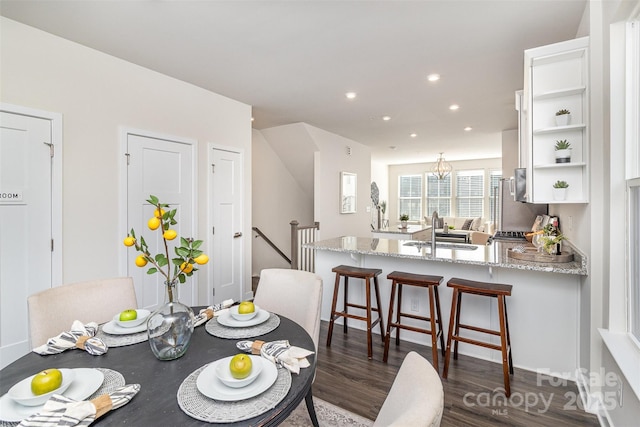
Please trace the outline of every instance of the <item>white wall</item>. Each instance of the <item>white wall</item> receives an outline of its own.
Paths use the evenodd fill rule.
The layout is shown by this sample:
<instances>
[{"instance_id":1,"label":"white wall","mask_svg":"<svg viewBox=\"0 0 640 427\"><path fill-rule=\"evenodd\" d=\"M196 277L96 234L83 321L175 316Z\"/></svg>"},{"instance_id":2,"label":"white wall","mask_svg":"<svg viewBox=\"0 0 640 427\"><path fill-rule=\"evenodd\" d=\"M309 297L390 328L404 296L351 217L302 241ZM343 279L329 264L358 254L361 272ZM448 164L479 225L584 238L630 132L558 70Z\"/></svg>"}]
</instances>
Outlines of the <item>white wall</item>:
<instances>
[{"instance_id":1,"label":"white wall","mask_svg":"<svg viewBox=\"0 0 640 427\"><path fill-rule=\"evenodd\" d=\"M253 197L252 225L259 228L282 252L291 258L290 231L290 222L295 219L302 225L310 225L314 223L313 210L313 193L309 194L303 190L300 184L283 164L280 158L269 144L260 131L254 129L252 138L253 164ZM255 276L264 268L290 268L289 264L261 238L254 238L252 264L252 271ZM313 169L307 172L313 177Z\"/></svg>"},{"instance_id":2,"label":"white wall","mask_svg":"<svg viewBox=\"0 0 640 427\"><path fill-rule=\"evenodd\" d=\"M316 154L314 173L314 214L315 220L320 222L320 229L319 236L324 239L346 235L370 237L370 212L365 211L371 202L370 194L371 182L371 156L369 147L348 139L312 126L306 125L311 136L320 149ZM357 212L353 214L341 214L339 210L340 204L340 175L341 171L357 173ZM351 147L351 155L347 154L347 147Z\"/></svg>"},{"instance_id":3,"label":"white wall","mask_svg":"<svg viewBox=\"0 0 640 427\"><path fill-rule=\"evenodd\" d=\"M67 283L85 280L119 276L118 257L126 230L119 229L118 215L125 207L119 205L118 173L124 155L120 151L118 128L122 126L198 140L198 237L206 241L207 174L207 142L236 147L245 152L244 179L246 190L243 235L251 236L251 110L249 106L205 90L5 18L0 18L2 61L0 67L1 101L7 103L63 114L63 142L64 146L63 175L63 281ZM250 285L251 238L246 238L245 287ZM205 270L201 270L197 279L202 299L207 279Z\"/></svg>"}]
</instances>

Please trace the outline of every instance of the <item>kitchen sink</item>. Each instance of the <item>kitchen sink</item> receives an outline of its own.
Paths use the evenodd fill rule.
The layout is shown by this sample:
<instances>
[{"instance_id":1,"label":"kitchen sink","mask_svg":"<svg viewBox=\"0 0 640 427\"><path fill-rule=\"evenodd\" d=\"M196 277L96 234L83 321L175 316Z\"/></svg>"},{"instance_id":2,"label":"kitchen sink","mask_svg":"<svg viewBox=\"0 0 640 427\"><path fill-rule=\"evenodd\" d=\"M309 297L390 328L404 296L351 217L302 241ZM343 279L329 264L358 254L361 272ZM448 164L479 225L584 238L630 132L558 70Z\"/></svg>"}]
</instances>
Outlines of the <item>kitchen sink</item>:
<instances>
[{"instance_id":1,"label":"kitchen sink","mask_svg":"<svg viewBox=\"0 0 640 427\"><path fill-rule=\"evenodd\" d=\"M457 250L477 250L478 246L476 245L457 243L440 243L436 242L436 248L448 249ZM414 246L420 248L424 247L429 248L431 247L431 241L410 241L405 243L404 242L404 246Z\"/></svg>"}]
</instances>

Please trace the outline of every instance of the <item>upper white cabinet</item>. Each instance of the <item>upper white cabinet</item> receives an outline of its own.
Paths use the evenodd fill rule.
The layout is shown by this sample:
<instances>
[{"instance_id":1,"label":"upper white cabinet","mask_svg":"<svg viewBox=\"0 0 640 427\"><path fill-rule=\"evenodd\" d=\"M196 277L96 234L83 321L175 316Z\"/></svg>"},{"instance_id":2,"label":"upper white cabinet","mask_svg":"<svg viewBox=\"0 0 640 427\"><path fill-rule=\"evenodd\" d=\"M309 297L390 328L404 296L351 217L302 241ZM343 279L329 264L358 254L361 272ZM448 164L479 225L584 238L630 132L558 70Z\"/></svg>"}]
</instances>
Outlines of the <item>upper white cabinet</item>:
<instances>
[{"instance_id":1,"label":"upper white cabinet","mask_svg":"<svg viewBox=\"0 0 640 427\"><path fill-rule=\"evenodd\" d=\"M521 121L525 128L521 143L523 166L527 168L527 201L534 203L589 203L589 160L588 156L589 138L588 126L589 122L588 51L588 36L551 45L525 50L525 86L521 114L525 117ZM570 143L570 158L567 152L557 152L557 146L563 143ZM569 184L564 192L555 190L553 185L559 181ZM567 123L560 120L567 119L567 115L556 115L562 109L570 112Z\"/></svg>"}]
</instances>

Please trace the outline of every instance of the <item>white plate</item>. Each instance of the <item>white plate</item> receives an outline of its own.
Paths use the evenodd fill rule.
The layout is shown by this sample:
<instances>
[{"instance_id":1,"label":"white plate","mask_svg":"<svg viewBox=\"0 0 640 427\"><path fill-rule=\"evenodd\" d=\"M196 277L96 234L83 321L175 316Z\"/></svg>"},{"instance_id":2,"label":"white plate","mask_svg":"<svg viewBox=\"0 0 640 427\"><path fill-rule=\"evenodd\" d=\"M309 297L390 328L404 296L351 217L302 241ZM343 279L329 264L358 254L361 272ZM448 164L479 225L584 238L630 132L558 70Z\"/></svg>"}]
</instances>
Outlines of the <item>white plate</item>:
<instances>
[{"instance_id":1,"label":"white plate","mask_svg":"<svg viewBox=\"0 0 640 427\"><path fill-rule=\"evenodd\" d=\"M63 394L66 397L76 400L83 400L92 395L102 384L104 380L104 374L100 371L96 369L86 368L77 368L72 370L75 374L75 379L69 387ZM0 399L0 419L9 422L19 422L28 417L39 412L44 405L30 407L21 405L15 402L5 394Z\"/></svg>"},{"instance_id":2,"label":"white plate","mask_svg":"<svg viewBox=\"0 0 640 427\"><path fill-rule=\"evenodd\" d=\"M41 406L54 394L64 394L64 393L74 380L76 374L70 369L66 369L60 368L62 379L61 385L56 389L50 392L35 396L31 390L31 383L33 378L36 374L30 376L22 380L14 385L8 390L7 395L16 402L24 406Z\"/></svg>"},{"instance_id":3,"label":"white plate","mask_svg":"<svg viewBox=\"0 0 640 427\"><path fill-rule=\"evenodd\" d=\"M226 363L222 362L217 364L216 371L217 378L225 385L232 388L239 388L246 387L256 379L260 373L263 367L263 362L261 356L250 355L246 355L251 358L252 364L252 369L250 373L247 377L239 379L233 377L231 373L229 365L233 356L226 359Z\"/></svg>"},{"instance_id":4,"label":"white plate","mask_svg":"<svg viewBox=\"0 0 640 427\"><path fill-rule=\"evenodd\" d=\"M271 362L264 360L262 371L253 383L241 388L232 388L225 385L218 379L215 372L216 366L220 363L229 363L229 358L225 358L220 360L210 363L199 375L196 381L196 385L199 391L206 396L212 399L222 401L237 401L247 399L256 396L270 388L275 382L278 376L277 367ZM251 356L255 358L260 356Z\"/></svg>"},{"instance_id":5,"label":"white plate","mask_svg":"<svg viewBox=\"0 0 640 427\"><path fill-rule=\"evenodd\" d=\"M118 326L113 320L104 324L102 327L103 332L113 335L125 335L137 333L142 332L147 330L147 326L145 322L135 327L124 327Z\"/></svg>"},{"instance_id":6,"label":"white plate","mask_svg":"<svg viewBox=\"0 0 640 427\"><path fill-rule=\"evenodd\" d=\"M113 318L113 321L119 326L125 328L130 328L138 326L146 322L147 318L152 313L148 310L144 309L136 309L137 314L137 318L135 320L125 321L119 321L120 313L116 314Z\"/></svg>"},{"instance_id":7,"label":"white plate","mask_svg":"<svg viewBox=\"0 0 640 427\"><path fill-rule=\"evenodd\" d=\"M216 317L217 321L224 326L240 328L241 327L246 327L258 325L268 320L271 314L266 310L260 309L254 318L246 321L240 321L235 319L231 316L230 312L222 313L220 316Z\"/></svg>"}]
</instances>

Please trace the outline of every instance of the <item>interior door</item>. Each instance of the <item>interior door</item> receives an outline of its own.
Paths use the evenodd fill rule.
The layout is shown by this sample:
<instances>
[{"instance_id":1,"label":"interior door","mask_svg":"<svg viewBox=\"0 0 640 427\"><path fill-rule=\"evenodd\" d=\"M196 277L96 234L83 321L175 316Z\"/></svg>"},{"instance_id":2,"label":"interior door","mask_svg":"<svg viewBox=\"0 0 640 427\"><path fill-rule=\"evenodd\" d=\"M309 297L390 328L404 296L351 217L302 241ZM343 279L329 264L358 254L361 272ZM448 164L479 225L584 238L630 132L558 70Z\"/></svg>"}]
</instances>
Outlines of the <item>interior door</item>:
<instances>
[{"instance_id":1,"label":"interior door","mask_svg":"<svg viewBox=\"0 0 640 427\"><path fill-rule=\"evenodd\" d=\"M242 173L242 157L240 153L211 147L210 152L211 169L210 174L210 221L213 235L212 244L212 260L209 273L213 279L208 294L212 299L209 303L219 303L227 299L238 301L242 299L243 280L243 246L244 239L243 232L243 213L242 204L243 196Z\"/></svg>"},{"instance_id":2,"label":"interior door","mask_svg":"<svg viewBox=\"0 0 640 427\"><path fill-rule=\"evenodd\" d=\"M143 236L152 255L165 251L162 237L158 230L152 231L147 226L147 220L153 216L154 207L146 202L150 195L156 195L162 203L166 203L178 210L176 215L178 236L186 238L195 237L195 180L196 170L194 162L195 142L167 137L128 132L126 136L127 176L127 227L124 235L133 227L137 237ZM158 273L150 275L146 273L149 267L140 268L135 265L135 259L138 254L133 247L127 250L127 275L133 277L139 308L154 309L164 302L165 297L164 276ZM178 297L181 302L188 305L196 305L197 296L195 276L191 276L185 283L178 286ZM169 259L174 256L173 246L169 246Z\"/></svg>"},{"instance_id":3,"label":"interior door","mask_svg":"<svg viewBox=\"0 0 640 427\"><path fill-rule=\"evenodd\" d=\"M0 112L0 369L30 351L28 321L27 296L52 286L52 253L53 249L52 216L52 173L54 149L52 142L52 125L51 120L4 112Z\"/></svg>"}]
</instances>

